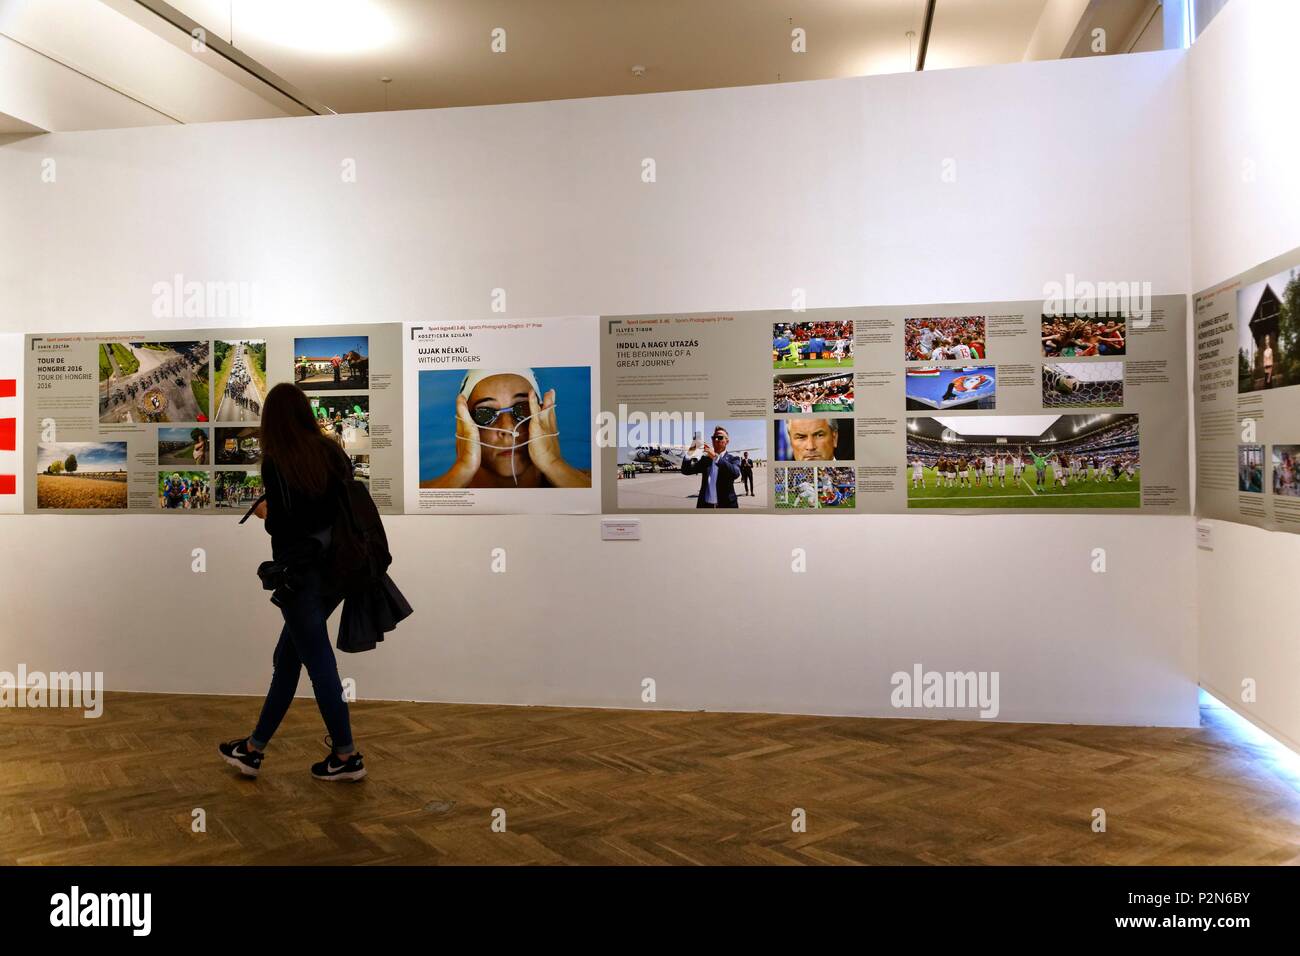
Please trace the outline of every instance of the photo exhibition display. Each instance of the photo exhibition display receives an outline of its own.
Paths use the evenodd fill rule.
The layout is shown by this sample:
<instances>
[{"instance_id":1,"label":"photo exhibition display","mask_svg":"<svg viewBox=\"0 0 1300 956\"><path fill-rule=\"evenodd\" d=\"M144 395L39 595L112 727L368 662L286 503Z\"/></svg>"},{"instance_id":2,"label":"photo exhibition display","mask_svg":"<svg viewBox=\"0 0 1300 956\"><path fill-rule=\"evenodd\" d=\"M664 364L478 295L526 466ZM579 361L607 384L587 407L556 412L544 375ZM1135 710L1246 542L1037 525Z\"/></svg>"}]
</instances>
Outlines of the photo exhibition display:
<instances>
[{"instance_id":1,"label":"photo exhibition display","mask_svg":"<svg viewBox=\"0 0 1300 956\"><path fill-rule=\"evenodd\" d=\"M181 512L241 514L261 492L259 422L266 391L279 382L295 382L309 397L323 433L339 443L385 513L445 515L725 512L812 514L1026 511L1188 514L1185 297L1147 295L1114 309L1074 300L1011 302L734 313L438 320L433 322L27 336L24 343L23 500L27 512ZM1275 392L1300 383L1288 262L1277 262L1197 300L1202 497L1217 514L1300 523L1300 415L1292 428ZM1224 357L1206 351L1213 338L1233 368L1207 376Z\"/></svg>"},{"instance_id":2,"label":"photo exhibition display","mask_svg":"<svg viewBox=\"0 0 1300 956\"><path fill-rule=\"evenodd\" d=\"M1044 310L1044 302L608 317L601 320L602 408L617 413L617 441L604 448L604 512L745 511L756 513L902 513L915 510L977 511L1097 511L1188 514L1185 299L1159 295L1113 311Z\"/></svg>"},{"instance_id":3,"label":"photo exhibition display","mask_svg":"<svg viewBox=\"0 0 1300 956\"><path fill-rule=\"evenodd\" d=\"M499 513L593 513L599 511L599 459L595 453L593 425L600 391L595 316L516 320L449 321L409 327L405 341L406 443L406 512L436 514Z\"/></svg>"},{"instance_id":4,"label":"photo exhibition display","mask_svg":"<svg viewBox=\"0 0 1300 956\"><path fill-rule=\"evenodd\" d=\"M267 391L281 382L295 382L307 395L322 432L339 443L350 458L354 476L366 482L381 512L400 512L402 505L402 457L401 324L392 323L351 326L256 328L26 336L25 347L26 396L23 427L29 481L25 485L25 512L155 512L241 515L261 494L259 422Z\"/></svg>"},{"instance_id":5,"label":"photo exhibition display","mask_svg":"<svg viewBox=\"0 0 1300 956\"><path fill-rule=\"evenodd\" d=\"M1300 252L1299 248L1194 296L1197 511L1200 516L1239 522L1273 530L1300 532Z\"/></svg>"}]
</instances>

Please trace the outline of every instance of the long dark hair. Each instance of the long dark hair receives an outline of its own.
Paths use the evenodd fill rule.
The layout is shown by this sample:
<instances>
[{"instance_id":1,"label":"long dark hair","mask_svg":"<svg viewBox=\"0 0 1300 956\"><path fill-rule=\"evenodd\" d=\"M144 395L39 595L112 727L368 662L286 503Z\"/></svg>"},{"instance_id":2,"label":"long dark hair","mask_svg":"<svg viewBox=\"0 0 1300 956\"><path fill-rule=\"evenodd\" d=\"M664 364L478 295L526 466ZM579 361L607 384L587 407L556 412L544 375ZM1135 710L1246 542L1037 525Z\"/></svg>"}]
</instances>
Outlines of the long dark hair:
<instances>
[{"instance_id":1,"label":"long dark hair","mask_svg":"<svg viewBox=\"0 0 1300 956\"><path fill-rule=\"evenodd\" d=\"M331 477L347 478L350 474L351 466L346 454L336 442L322 434L305 393L295 385L282 382L271 389L263 406L261 424L261 443L263 458L272 465L289 486L312 496L324 495Z\"/></svg>"}]
</instances>

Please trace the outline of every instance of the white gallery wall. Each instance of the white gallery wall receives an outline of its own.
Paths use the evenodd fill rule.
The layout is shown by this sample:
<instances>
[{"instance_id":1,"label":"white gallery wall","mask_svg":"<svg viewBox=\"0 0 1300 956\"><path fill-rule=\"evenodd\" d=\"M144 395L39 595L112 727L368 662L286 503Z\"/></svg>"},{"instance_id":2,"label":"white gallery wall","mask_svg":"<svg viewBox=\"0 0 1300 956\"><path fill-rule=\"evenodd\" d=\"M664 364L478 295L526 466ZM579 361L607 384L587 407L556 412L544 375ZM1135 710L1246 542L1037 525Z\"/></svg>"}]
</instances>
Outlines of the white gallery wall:
<instances>
[{"instance_id":1,"label":"white gallery wall","mask_svg":"<svg viewBox=\"0 0 1300 956\"><path fill-rule=\"evenodd\" d=\"M0 147L0 332L486 318L494 289L504 289L511 316L788 308L798 288L812 307L1041 298L1047 280L1148 280L1156 294L1187 292L1190 224L1186 57L1174 52L740 89L455 110L358 115L38 136ZM418 610L377 652L341 660L361 696L429 700L901 716L889 703L891 673L912 668L999 671L1002 720L1191 725L1197 721L1192 518L1035 516L731 516L719 523L692 515L644 517L641 542L600 542L598 517L389 517L396 579ZM103 670L111 689L250 694L265 691L278 617L253 575L268 548L262 529L211 516L5 516L0 554L0 668ZM177 320L151 317L154 284L173 278L255 284L253 314ZM491 573L491 549L506 548L507 573ZM207 573L191 573L191 549L206 548ZM807 551L807 573L791 572L791 549ZM1094 548L1106 548L1107 573L1092 573ZM656 680L657 701L642 701L642 679ZM643 159L654 159L657 182L642 182ZM45 160L54 160L56 182L41 181Z\"/></svg>"},{"instance_id":2,"label":"white gallery wall","mask_svg":"<svg viewBox=\"0 0 1300 956\"><path fill-rule=\"evenodd\" d=\"M1194 111L1191 148L1193 175L1192 290L1199 291L1232 278L1240 272L1300 246L1300 128L1292 121L1300 88L1300 62L1294 54L1294 38L1300 34L1300 5L1290 0L1236 0L1222 9L1191 49L1190 66ZM1300 750L1300 639L1290 607L1300 566L1300 536L1212 520L1213 550L1197 552L1201 683L1220 698L1292 746ZM1242 701L1243 681L1255 680L1256 700Z\"/></svg>"}]
</instances>

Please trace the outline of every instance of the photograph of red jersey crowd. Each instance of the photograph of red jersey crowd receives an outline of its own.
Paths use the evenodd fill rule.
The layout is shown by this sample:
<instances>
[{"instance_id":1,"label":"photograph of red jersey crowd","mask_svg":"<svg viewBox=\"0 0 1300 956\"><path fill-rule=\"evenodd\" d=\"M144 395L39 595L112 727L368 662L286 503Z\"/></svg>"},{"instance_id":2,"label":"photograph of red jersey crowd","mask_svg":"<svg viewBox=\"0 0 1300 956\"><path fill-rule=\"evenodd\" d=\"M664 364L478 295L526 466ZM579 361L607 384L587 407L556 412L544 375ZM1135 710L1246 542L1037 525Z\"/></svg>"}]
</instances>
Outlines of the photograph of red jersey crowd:
<instances>
[{"instance_id":1,"label":"photograph of red jersey crowd","mask_svg":"<svg viewBox=\"0 0 1300 956\"><path fill-rule=\"evenodd\" d=\"M848 412L854 411L854 379L852 373L824 375L778 375L773 383L773 411L777 413Z\"/></svg>"},{"instance_id":2,"label":"photograph of red jersey crowd","mask_svg":"<svg viewBox=\"0 0 1300 956\"><path fill-rule=\"evenodd\" d=\"M905 339L905 357L907 361L963 361L986 358L986 319L982 316L960 317L914 317L905 319L904 325Z\"/></svg>"},{"instance_id":3,"label":"photograph of red jersey crowd","mask_svg":"<svg viewBox=\"0 0 1300 956\"><path fill-rule=\"evenodd\" d=\"M1084 318L1073 316L1052 316L1042 315L1042 341L1043 355L1049 357L1072 357L1115 356L1126 354L1126 322L1123 317L1113 318L1096 317Z\"/></svg>"}]
</instances>

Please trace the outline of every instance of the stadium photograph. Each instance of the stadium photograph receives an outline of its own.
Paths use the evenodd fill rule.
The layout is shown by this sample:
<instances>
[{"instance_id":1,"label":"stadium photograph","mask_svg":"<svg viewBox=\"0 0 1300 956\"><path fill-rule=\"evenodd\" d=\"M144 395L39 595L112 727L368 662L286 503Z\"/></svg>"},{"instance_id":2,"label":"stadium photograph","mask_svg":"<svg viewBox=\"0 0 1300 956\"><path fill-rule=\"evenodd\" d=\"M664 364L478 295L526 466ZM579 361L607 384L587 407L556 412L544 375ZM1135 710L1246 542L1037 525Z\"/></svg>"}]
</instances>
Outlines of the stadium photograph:
<instances>
[{"instance_id":1,"label":"stadium photograph","mask_svg":"<svg viewBox=\"0 0 1300 956\"><path fill-rule=\"evenodd\" d=\"M808 322L782 322L773 324L772 350L773 368L778 369L809 368L851 368L853 364L853 341L854 327L853 320Z\"/></svg>"},{"instance_id":2,"label":"stadium photograph","mask_svg":"<svg viewBox=\"0 0 1300 956\"><path fill-rule=\"evenodd\" d=\"M993 410L996 406L996 368L992 366L973 367L919 367L906 369L906 407L908 411L925 410Z\"/></svg>"},{"instance_id":3,"label":"stadium photograph","mask_svg":"<svg viewBox=\"0 0 1300 956\"><path fill-rule=\"evenodd\" d=\"M1124 362L1064 362L1044 364L1042 371L1042 397L1044 407L1121 407L1124 402Z\"/></svg>"},{"instance_id":4,"label":"stadium photograph","mask_svg":"<svg viewBox=\"0 0 1300 956\"><path fill-rule=\"evenodd\" d=\"M773 413L854 412L854 384L852 372L843 373L837 372L830 374L789 374L776 376L773 385Z\"/></svg>"},{"instance_id":5,"label":"stadium photograph","mask_svg":"<svg viewBox=\"0 0 1300 956\"><path fill-rule=\"evenodd\" d=\"M907 424L907 458L905 474L909 508L1137 508L1141 506L1141 473L1137 414L1104 414L1100 415L975 416L943 418L913 417Z\"/></svg>"}]
</instances>

